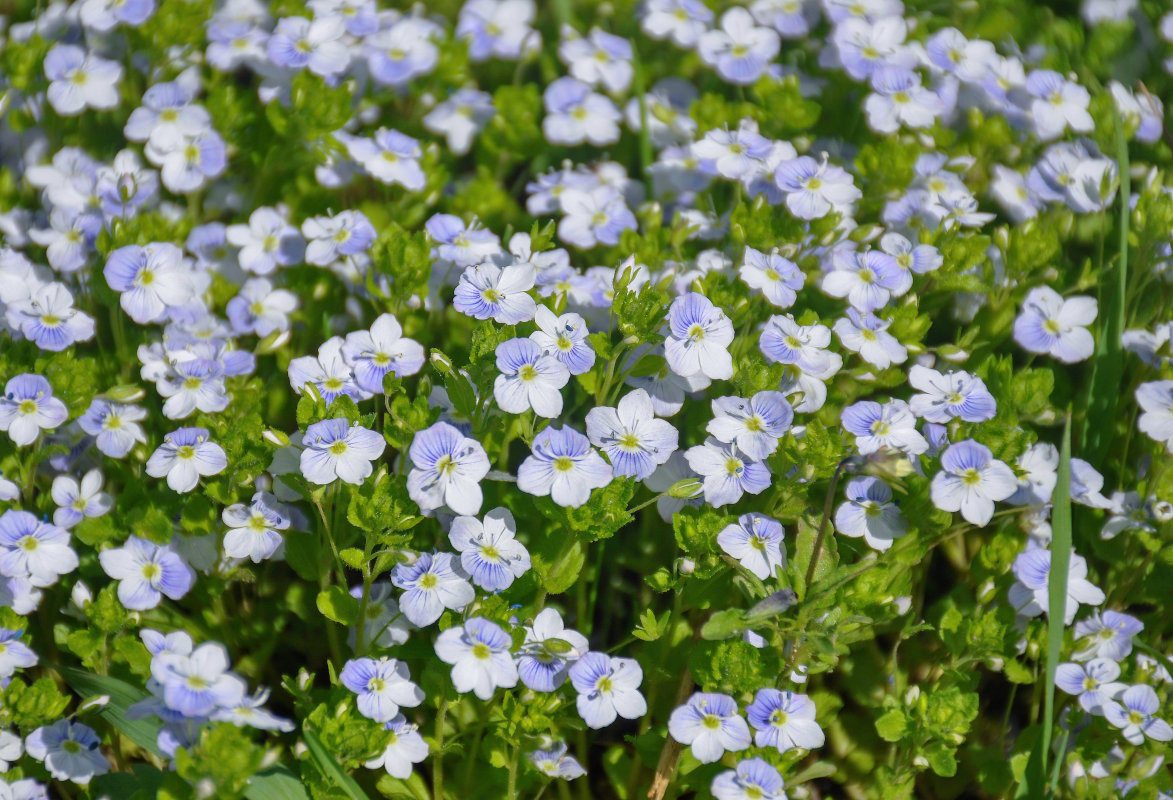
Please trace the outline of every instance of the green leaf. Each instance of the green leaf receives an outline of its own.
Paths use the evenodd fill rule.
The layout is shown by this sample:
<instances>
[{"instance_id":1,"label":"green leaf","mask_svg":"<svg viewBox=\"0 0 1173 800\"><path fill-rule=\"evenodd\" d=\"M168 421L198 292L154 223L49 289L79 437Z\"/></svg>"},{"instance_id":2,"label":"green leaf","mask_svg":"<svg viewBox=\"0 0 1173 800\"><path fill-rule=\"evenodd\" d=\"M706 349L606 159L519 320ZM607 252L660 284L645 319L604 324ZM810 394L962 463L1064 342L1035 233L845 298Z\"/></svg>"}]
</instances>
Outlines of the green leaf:
<instances>
[{"instance_id":1,"label":"green leaf","mask_svg":"<svg viewBox=\"0 0 1173 800\"><path fill-rule=\"evenodd\" d=\"M585 546L575 537L568 546L564 546L560 553L549 561L538 553L533 553L533 565L544 589L550 594L559 594L566 591L576 582L585 562ZM567 532L566 536L574 536Z\"/></svg>"},{"instance_id":2,"label":"green leaf","mask_svg":"<svg viewBox=\"0 0 1173 800\"><path fill-rule=\"evenodd\" d=\"M97 713L113 727L143 749L157 756L163 757L156 744L158 732L161 726L156 718L130 720L126 715L127 709L132 705L148 697L147 693L119 679L95 674L71 667L60 667L59 671L69 686L80 695L87 697L107 695L111 700Z\"/></svg>"},{"instance_id":3,"label":"green leaf","mask_svg":"<svg viewBox=\"0 0 1173 800\"><path fill-rule=\"evenodd\" d=\"M930 744L925 748L924 753L933 772L943 777L951 777L957 774L957 764L955 756L955 751L943 742L938 741Z\"/></svg>"},{"instance_id":4,"label":"green leaf","mask_svg":"<svg viewBox=\"0 0 1173 800\"><path fill-rule=\"evenodd\" d=\"M706 621L701 632L702 637L707 640L718 640L727 639L739 634L745 629L744 616L743 611L730 609L717 612Z\"/></svg>"},{"instance_id":5,"label":"green leaf","mask_svg":"<svg viewBox=\"0 0 1173 800\"><path fill-rule=\"evenodd\" d=\"M282 765L277 765L260 771L249 780L249 784L244 795L249 800L308 800L308 795L299 778L289 768Z\"/></svg>"},{"instance_id":6,"label":"green leaf","mask_svg":"<svg viewBox=\"0 0 1173 800\"><path fill-rule=\"evenodd\" d=\"M329 587L318 594L316 604L319 611L327 618L339 624L347 626L353 625L357 619L359 608L359 601L352 596L340 586L335 585Z\"/></svg>"},{"instance_id":7,"label":"green leaf","mask_svg":"<svg viewBox=\"0 0 1173 800\"><path fill-rule=\"evenodd\" d=\"M354 779L344 771L313 731L303 728L303 737L311 757L320 770L337 785L350 800L370 800L363 791Z\"/></svg>"},{"instance_id":8,"label":"green leaf","mask_svg":"<svg viewBox=\"0 0 1173 800\"><path fill-rule=\"evenodd\" d=\"M878 718L875 723L876 729L881 738L888 742L898 742L904 737L908 730L908 721L904 713L899 709L892 709Z\"/></svg>"}]
</instances>

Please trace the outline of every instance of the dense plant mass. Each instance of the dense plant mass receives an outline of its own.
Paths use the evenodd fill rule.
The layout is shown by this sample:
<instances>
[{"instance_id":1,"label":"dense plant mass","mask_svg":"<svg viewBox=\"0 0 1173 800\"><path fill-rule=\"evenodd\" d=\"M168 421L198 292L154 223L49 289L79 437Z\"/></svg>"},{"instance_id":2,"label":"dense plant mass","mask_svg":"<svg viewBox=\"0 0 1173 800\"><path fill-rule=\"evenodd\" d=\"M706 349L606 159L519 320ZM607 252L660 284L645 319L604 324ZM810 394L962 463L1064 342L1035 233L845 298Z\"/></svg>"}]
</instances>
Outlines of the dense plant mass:
<instances>
[{"instance_id":1,"label":"dense plant mass","mask_svg":"<svg viewBox=\"0 0 1173 800\"><path fill-rule=\"evenodd\" d=\"M1173 457L1173 145L1162 102L1173 85L1173 16L1163 0L1032 1L832 0L440 0L392 9L373 0L13 0L0 33L0 799L326 800L936 798L1173 798L1167 743L1173 738Z\"/></svg>"}]
</instances>

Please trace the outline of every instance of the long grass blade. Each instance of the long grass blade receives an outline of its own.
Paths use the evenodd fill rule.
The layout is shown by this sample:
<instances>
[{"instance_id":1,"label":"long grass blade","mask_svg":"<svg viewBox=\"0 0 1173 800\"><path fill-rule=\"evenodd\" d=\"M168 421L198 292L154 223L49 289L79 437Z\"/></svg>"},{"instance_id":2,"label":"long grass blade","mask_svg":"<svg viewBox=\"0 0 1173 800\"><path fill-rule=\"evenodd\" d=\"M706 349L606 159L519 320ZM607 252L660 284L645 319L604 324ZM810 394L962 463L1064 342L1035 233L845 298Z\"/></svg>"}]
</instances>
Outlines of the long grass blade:
<instances>
[{"instance_id":1,"label":"long grass blade","mask_svg":"<svg viewBox=\"0 0 1173 800\"><path fill-rule=\"evenodd\" d=\"M1064 637L1068 574L1072 548L1072 514L1070 496L1071 472L1071 413L1069 409L1065 421L1061 445L1056 487L1053 493L1051 559L1048 591L1048 640L1045 681L1045 698L1042 724L1043 730L1041 742L1043 773L1045 777L1054 730L1055 692L1055 678Z\"/></svg>"}]
</instances>

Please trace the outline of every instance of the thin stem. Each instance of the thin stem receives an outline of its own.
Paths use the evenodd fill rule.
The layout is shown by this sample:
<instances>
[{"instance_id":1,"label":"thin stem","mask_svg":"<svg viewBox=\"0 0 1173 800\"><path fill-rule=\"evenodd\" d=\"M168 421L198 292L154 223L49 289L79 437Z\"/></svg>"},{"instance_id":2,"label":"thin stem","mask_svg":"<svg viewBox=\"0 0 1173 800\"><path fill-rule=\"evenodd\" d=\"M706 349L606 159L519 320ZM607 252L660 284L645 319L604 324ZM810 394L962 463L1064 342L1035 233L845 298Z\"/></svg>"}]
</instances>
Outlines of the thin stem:
<instances>
[{"instance_id":1,"label":"thin stem","mask_svg":"<svg viewBox=\"0 0 1173 800\"><path fill-rule=\"evenodd\" d=\"M837 464L825 497L822 516L813 548L810 561L806 571L804 593L809 593L825 538L839 481L848 460L844 459Z\"/></svg>"},{"instance_id":2,"label":"thin stem","mask_svg":"<svg viewBox=\"0 0 1173 800\"><path fill-rule=\"evenodd\" d=\"M443 800L443 772L442 768L444 733L444 727L448 704L447 692L442 692L437 710L435 735L436 747L433 770L433 792L434 800Z\"/></svg>"}]
</instances>

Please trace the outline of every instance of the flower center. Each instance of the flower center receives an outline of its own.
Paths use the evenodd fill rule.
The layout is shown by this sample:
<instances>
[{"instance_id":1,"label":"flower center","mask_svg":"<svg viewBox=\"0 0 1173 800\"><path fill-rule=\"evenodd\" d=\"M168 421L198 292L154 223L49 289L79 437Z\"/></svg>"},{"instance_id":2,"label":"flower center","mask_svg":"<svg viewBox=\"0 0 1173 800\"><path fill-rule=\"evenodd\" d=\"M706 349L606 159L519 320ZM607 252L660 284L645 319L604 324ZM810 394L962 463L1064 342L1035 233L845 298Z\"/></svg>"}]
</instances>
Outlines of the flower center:
<instances>
[{"instance_id":1,"label":"flower center","mask_svg":"<svg viewBox=\"0 0 1173 800\"><path fill-rule=\"evenodd\" d=\"M25 399L20 402L18 407L19 411L22 415L31 415L37 413L38 409L38 406L35 400L29 399Z\"/></svg>"},{"instance_id":2,"label":"flower center","mask_svg":"<svg viewBox=\"0 0 1173 800\"><path fill-rule=\"evenodd\" d=\"M730 457L726 459L725 468L729 474L737 476L741 475L744 469L744 466L740 459Z\"/></svg>"},{"instance_id":3,"label":"flower center","mask_svg":"<svg viewBox=\"0 0 1173 800\"><path fill-rule=\"evenodd\" d=\"M160 577L161 573L161 568L156 563L148 563L143 566L141 572L143 578L152 583Z\"/></svg>"},{"instance_id":4,"label":"flower center","mask_svg":"<svg viewBox=\"0 0 1173 800\"><path fill-rule=\"evenodd\" d=\"M480 660L486 660L490 658L492 654L492 651L488 645L479 642L472 646L472 653L474 657Z\"/></svg>"},{"instance_id":5,"label":"flower center","mask_svg":"<svg viewBox=\"0 0 1173 800\"><path fill-rule=\"evenodd\" d=\"M344 441L336 441L330 446L329 450L332 455L340 457L348 451L348 444Z\"/></svg>"},{"instance_id":6,"label":"flower center","mask_svg":"<svg viewBox=\"0 0 1173 800\"><path fill-rule=\"evenodd\" d=\"M721 721L718 716L711 714L706 714L702 719L702 723L704 727L710 730L718 730L721 726Z\"/></svg>"},{"instance_id":7,"label":"flower center","mask_svg":"<svg viewBox=\"0 0 1173 800\"><path fill-rule=\"evenodd\" d=\"M367 687L369 692L378 693L384 691L385 686L385 682L382 678L374 677L369 680Z\"/></svg>"},{"instance_id":8,"label":"flower center","mask_svg":"<svg viewBox=\"0 0 1173 800\"><path fill-rule=\"evenodd\" d=\"M39 543L37 539L30 535L26 535L16 542L19 548L27 552L32 552L38 549Z\"/></svg>"},{"instance_id":9,"label":"flower center","mask_svg":"<svg viewBox=\"0 0 1173 800\"><path fill-rule=\"evenodd\" d=\"M176 457L182 459L187 460L193 458L195 455L195 448L189 445L181 445L176 452Z\"/></svg>"},{"instance_id":10,"label":"flower center","mask_svg":"<svg viewBox=\"0 0 1173 800\"><path fill-rule=\"evenodd\" d=\"M435 470L438 475L448 474L455 470L456 467L456 463L450 455L443 455L435 462Z\"/></svg>"},{"instance_id":11,"label":"flower center","mask_svg":"<svg viewBox=\"0 0 1173 800\"><path fill-rule=\"evenodd\" d=\"M981 482L981 475L975 468L968 468L960 473L961 481L967 486L978 486Z\"/></svg>"},{"instance_id":12,"label":"flower center","mask_svg":"<svg viewBox=\"0 0 1173 800\"><path fill-rule=\"evenodd\" d=\"M538 373L534 366L529 364L526 364L521 367L518 372L518 377L524 381L531 381L537 378Z\"/></svg>"},{"instance_id":13,"label":"flower center","mask_svg":"<svg viewBox=\"0 0 1173 800\"><path fill-rule=\"evenodd\" d=\"M574 466L574 460L566 456L560 456L554 459L553 464L554 469L560 472L568 472L572 470Z\"/></svg>"},{"instance_id":14,"label":"flower center","mask_svg":"<svg viewBox=\"0 0 1173 800\"><path fill-rule=\"evenodd\" d=\"M772 725L780 727L786 724L789 715L784 711L780 710L776 710L770 714L770 722Z\"/></svg>"},{"instance_id":15,"label":"flower center","mask_svg":"<svg viewBox=\"0 0 1173 800\"><path fill-rule=\"evenodd\" d=\"M438 579L431 571L423 574L419 581L419 586L424 589L434 589L438 584Z\"/></svg>"}]
</instances>

